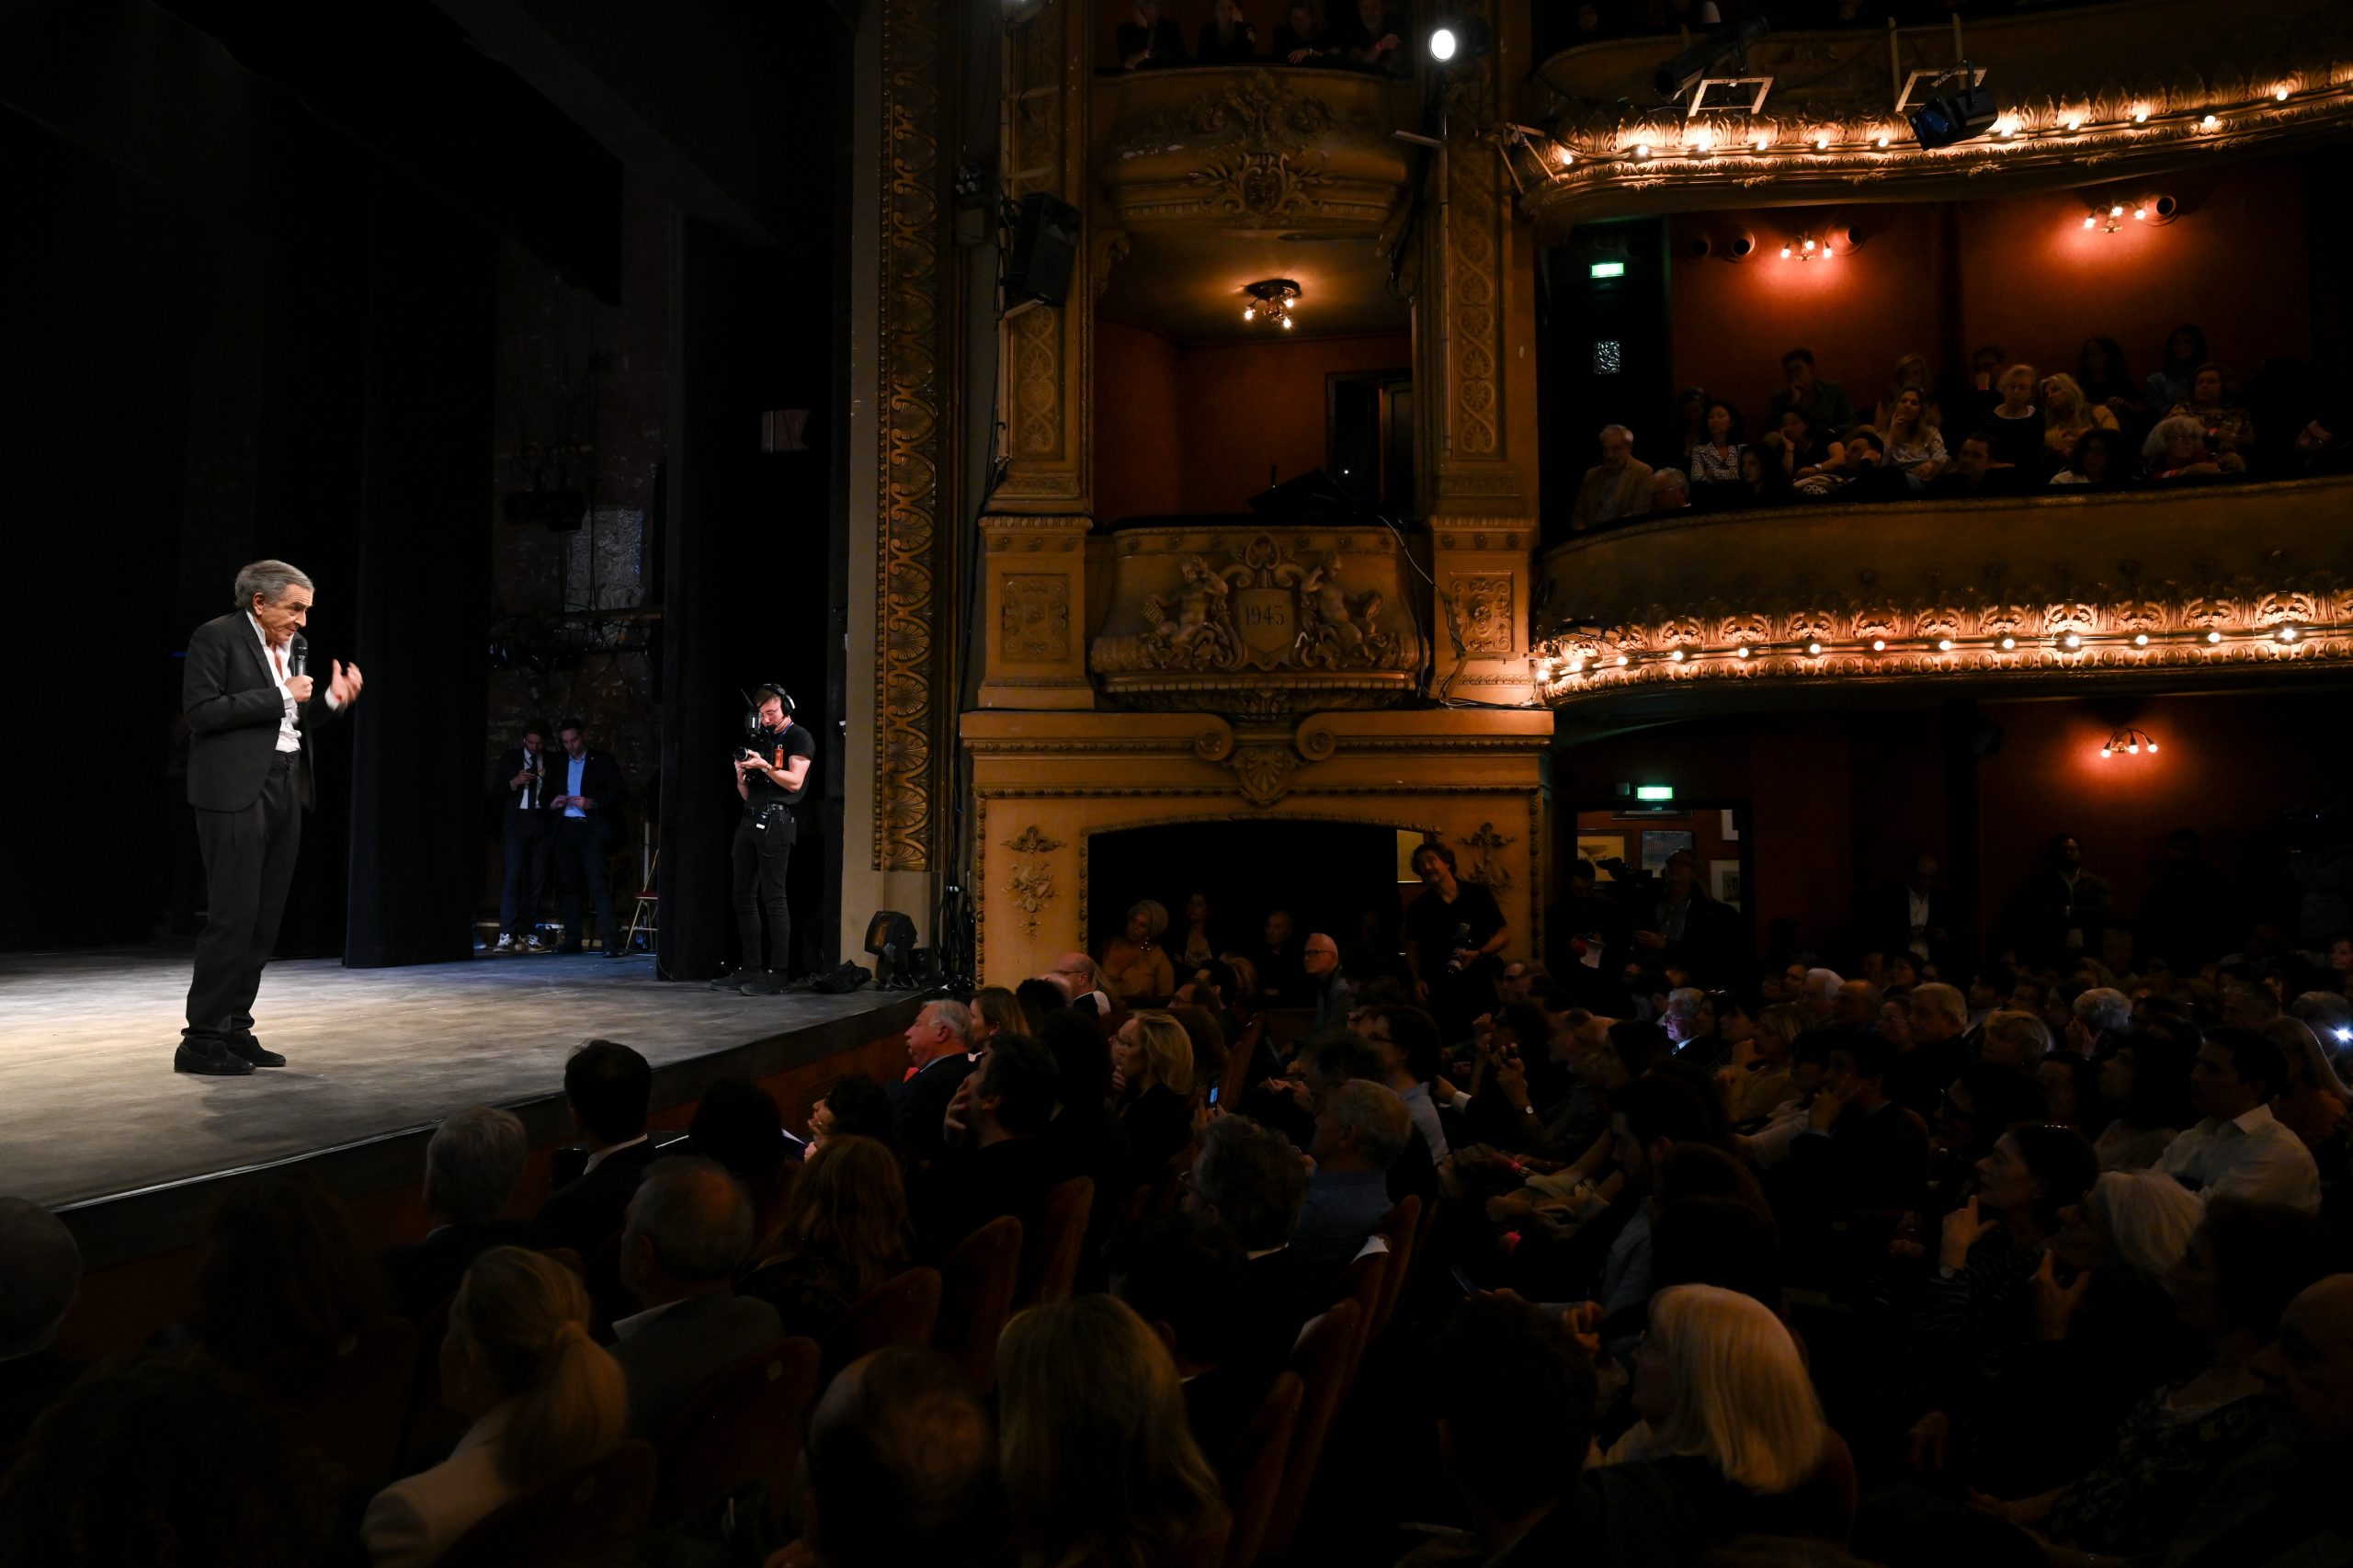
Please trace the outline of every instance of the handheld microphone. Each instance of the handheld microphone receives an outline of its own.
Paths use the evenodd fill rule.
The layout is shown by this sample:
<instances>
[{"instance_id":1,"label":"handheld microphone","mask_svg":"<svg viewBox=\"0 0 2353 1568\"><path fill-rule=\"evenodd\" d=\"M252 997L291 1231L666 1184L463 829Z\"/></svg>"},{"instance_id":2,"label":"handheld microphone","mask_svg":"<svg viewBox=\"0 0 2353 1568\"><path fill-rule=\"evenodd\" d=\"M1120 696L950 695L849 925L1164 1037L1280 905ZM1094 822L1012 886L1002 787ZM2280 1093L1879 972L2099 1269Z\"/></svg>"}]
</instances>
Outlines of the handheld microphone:
<instances>
[{"instance_id":1,"label":"handheld microphone","mask_svg":"<svg viewBox=\"0 0 2353 1568\"><path fill-rule=\"evenodd\" d=\"M291 638L288 666L290 676L299 676L306 674L307 653L307 638L298 632Z\"/></svg>"}]
</instances>

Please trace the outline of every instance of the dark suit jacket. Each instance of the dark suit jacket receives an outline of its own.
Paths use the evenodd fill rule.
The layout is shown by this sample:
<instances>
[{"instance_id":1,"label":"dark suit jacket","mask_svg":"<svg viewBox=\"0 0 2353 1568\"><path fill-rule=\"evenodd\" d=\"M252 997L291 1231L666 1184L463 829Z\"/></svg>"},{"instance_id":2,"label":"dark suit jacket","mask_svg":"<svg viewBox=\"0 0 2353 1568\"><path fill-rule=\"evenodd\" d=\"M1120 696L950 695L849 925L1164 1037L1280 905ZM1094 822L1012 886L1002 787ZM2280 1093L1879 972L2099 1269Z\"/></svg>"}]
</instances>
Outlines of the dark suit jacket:
<instances>
[{"instance_id":1,"label":"dark suit jacket","mask_svg":"<svg viewBox=\"0 0 2353 1568\"><path fill-rule=\"evenodd\" d=\"M626 1374L629 1401L626 1432L630 1437L652 1440L659 1437L688 1402L717 1374L784 1337L781 1319L774 1307L764 1301L722 1290L676 1302L613 1346L612 1352Z\"/></svg>"},{"instance_id":2,"label":"dark suit jacket","mask_svg":"<svg viewBox=\"0 0 2353 1568\"><path fill-rule=\"evenodd\" d=\"M183 670L183 709L190 732L187 780L188 803L199 811L235 812L250 807L258 797L273 764L284 706L250 615L241 610L202 624L190 636ZM298 770L300 801L306 810L316 803L312 767L312 734L314 727L338 715L327 703L325 675L311 670L315 682L313 699L297 709L297 726L302 742Z\"/></svg>"},{"instance_id":3,"label":"dark suit jacket","mask_svg":"<svg viewBox=\"0 0 2353 1568\"><path fill-rule=\"evenodd\" d=\"M582 784L578 793L596 802L595 809L586 812L585 819L609 835L627 798L627 786L617 762L612 757L591 747L583 759ZM568 787L571 757L558 747L550 754L548 795L551 799L574 793ZM552 812L551 820L563 819L563 812ZM504 777L511 778L515 769L509 769Z\"/></svg>"},{"instance_id":4,"label":"dark suit jacket","mask_svg":"<svg viewBox=\"0 0 2353 1568\"><path fill-rule=\"evenodd\" d=\"M390 1312L414 1323L420 1322L454 1293L472 1261L486 1250L498 1245L529 1245L531 1226L521 1220L502 1219L486 1223L450 1224L438 1228L421 1242L387 1247L381 1255Z\"/></svg>"},{"instance_id":5,"label":"dark suit jacket","mask_svg":"<svg viewBox=\"0 0 2353 1568\"><path fill-rule=\"evenodd\" d=\"M621 1228L631 1199L656 1153L650 1140L614 1152L580 1177L551 1194L531 1225L533 1244L540 1247L569 1247L579 1253L585 1261L592 1261L600 1244Z\"/></svg>"},{"instance_id":6,"label":"dark suit jacket","mask_svg":"<svg viewBox=\"0 0 2353 1568\"><path fill-rule=\"evenodd\" d=\"M1026 1238L1037 1236L1045 1197L1056 1186L1078 1173L1063 1147L1041 1137L1013 1138L981 1149L948 1150L930 1182L922 1188L923 1200L914 1216L919 1260L934 1263L983 1225L1008 1214L1022 1221Z\"/></svg>"},{"instance_id":7,"label":"dark suit jacket","mask_svg":"<svg viewBox=\"0 0 2353 1568\"><path fill-rule=\"evenodd\" d=\"M503 817L509 821L522 814L523 790L511 786L511 780L523 769L525 754L520 745L503 752L496 769L496 793L501 801ZM569 774L556 764L565 759L561 750L543 747L539 756L542 776L537 793L540 804L534 808L534 814L546 815L546 801L565 791L563 786ZM586 790L583 791L598 801L600 812L606 809L605 798Z\"/></svg>"},{"instance_id":8,"label":"dark suit jacket","mask_svg":"<svg viewBox=\"0 0 2353 1568\"><path fill-rule=\"evenodd\" d=\"M1806 1134L1794 1141L1785 1168L1790 1179L1802 1185L1802 1201L1820 1213L1839 1210L1889 1211L1915 1210L1921 1202L1927 1155L1925 1135L1896 1102L1867 1113L1851 1107L1844 1112L1827 1138Z\"/></svg>"},{"instance_id":9,"label":"dark suit jacket","mask_svg":"<svg viewBox=\"0 0 2353 1568\"><path fill-rule=\"evenodd\" d=\"M1866 949L1877 949L1891 956L1910 950L1911 905L1909 883L1899 883L1881 891L1869 903L1859 936ZM1944 939L1926 938L1930 960L1950 982L1950 929L1952 919L1949 895L1942 889L1933 889L1929 896L1927 926L1945 933Z\"/></svg>"},{"instance_id":10,"label":"dark suit jacket","mask_svg":"<svg viewBox=\"0 0 2353 1568\"><path fill-rule=\"evenodd\" d=\"M1156 1185L1169 1175L1171 1160L1192 1141L1191 1112L1187 1098L1156 1083L1120 1108L1120 1121L1131 1149L1131 1186Z\"/></svg>"},{"instance_id":11,"label":"dark suit jacket","mask_svg":"<svg viewBox=\"0 0 2353 1568\"><path fill-rule=\"evenodd\" d=\"M951 1054L930 1062L914 1076L890 1087L889 1093L895 1112L900 1152L912 1177L929 1172L945 1152L942 1119L961 1081L973 1071L974 1063L966 1056Z\"/></svg>"}]
</instances>

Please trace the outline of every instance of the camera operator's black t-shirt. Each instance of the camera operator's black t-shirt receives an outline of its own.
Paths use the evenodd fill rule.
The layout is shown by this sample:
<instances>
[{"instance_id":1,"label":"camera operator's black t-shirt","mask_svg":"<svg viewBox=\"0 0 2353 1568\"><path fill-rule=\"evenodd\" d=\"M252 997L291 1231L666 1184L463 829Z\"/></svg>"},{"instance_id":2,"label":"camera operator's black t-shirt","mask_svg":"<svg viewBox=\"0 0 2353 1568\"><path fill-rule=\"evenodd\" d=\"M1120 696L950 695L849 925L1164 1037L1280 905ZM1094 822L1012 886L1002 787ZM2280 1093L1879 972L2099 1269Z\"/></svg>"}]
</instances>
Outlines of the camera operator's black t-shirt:
<instances>
[{"instance_id":1,"label":"camera operator's black t-shirt","mask_svg":"<svg viewBox=\"0 0 2353 1568\"><path fill-rule=\"evenodd\" d=\"M811 759L811 769L802 774L802 789L789 791L777 785L766 774L747 773L747 807L755 810L768 804L796 805L806 793L816 756L816 744L813 733L794 722L780 733L767 732L749 748L756 751L766 763L783 769L795 756Z\"/></svg>"},{"instance_id":2,"label":"camera operator's black t-shirt","mask_svg":"<svg viewBox=\"0 0 2353 1568\"><path fill-rule=\"evenodd\" d=\"M1415 948L1423 980L1435 985L1458 948L1482 948L1506 922L1489 891L1480 883L1458 880L1456 899L1449 904L1433 889L1427 889L1407 907L1405 924L1407 938ZM1468 939L1459 939L1461 926L1469 926Z\"/></svg>"}]
</instances>

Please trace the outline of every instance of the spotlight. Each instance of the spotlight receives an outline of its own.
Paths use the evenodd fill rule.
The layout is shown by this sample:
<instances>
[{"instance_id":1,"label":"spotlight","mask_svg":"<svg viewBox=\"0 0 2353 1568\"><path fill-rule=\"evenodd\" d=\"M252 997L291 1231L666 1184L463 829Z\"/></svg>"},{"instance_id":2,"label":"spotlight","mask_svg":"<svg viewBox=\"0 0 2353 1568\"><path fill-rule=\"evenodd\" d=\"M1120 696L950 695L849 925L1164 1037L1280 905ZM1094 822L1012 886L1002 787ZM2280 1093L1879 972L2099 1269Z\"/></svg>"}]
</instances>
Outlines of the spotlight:
<instances>
[{"instance_id":1,"label":"spotlight","mask_svg":"<svg viewBox=\"0 0 2353 1568\"><path fill-rule=\"evenodd\" d=\"M1745 53L1746 45L1768 30L1768 25L1763 17L1754 17L1721 33L1702 35L1690 47L1660 64L1654 70L1653 84L1661 101L1676 100L1689 92L1724 62Z\"/></svg>"},{"instance_id":2,"label":"spotlight","mask_svg":"<svg viewBox=\"0 0 2353 1568\"><path fill-rule=\"evenodd\" d=\"M1982 135L1995 125L1999 114L1993 96L1974 75L1973 70L1965 63L1950 74L1963 85L1949 96L1929 99L1907 114L1915 136L1922 149L1934 150Z\"/></svg>"},{"instance_id":3,"label":"spotlight","mask_svg":"<svg viewBox=\"0 0 2353 1568\"><path fill-rule=\"evenodd\" d=\"M1434 28L1428 36L1427 47L1429 57L1441 64L1477 58L1486 52L1490 40L1490 31L1486 20L1477 17L1465 17L1449 19Z\"/></svg>"},{"instance_id":4,"label":"spotlight","mask_svg":"<svg viewBox=\"0 0 2353 1568\"><path fill-rule=\"evenodd\" d=\"M1428 52L1431 58L1441 62L1448 62L1455 57L1458 48L1458 40L1452 29L1446 27L1440 27L1433 30L1428 40Z\"/></svg>"}]
</instances>

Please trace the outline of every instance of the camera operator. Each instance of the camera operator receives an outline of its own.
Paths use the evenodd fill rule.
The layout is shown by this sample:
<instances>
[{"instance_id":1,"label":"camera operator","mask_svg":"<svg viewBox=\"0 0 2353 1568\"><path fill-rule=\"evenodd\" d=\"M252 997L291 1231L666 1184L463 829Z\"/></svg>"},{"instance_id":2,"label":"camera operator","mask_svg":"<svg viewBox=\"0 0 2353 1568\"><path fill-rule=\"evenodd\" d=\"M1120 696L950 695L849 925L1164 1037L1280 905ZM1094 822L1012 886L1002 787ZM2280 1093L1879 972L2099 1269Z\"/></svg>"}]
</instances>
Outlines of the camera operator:
<instances>
[{"instance_id":1,"label":"camera operator","mask_svg":"<svg viewBox=\"0 0 2353 1568\"><path fill-rule=\"evenodd\" d=\"M745 994L776 994L785 988L790 959L786 869L798 832L794 808L802 797L817 747L813 734L791 721L789 697L775 686L762 686L752 694L756 726L747 748L739 751L733 762L736 789L745 804L733 847L733 897L741 950L741 967L711 983L714 989L735 989Z\"/></svg>"},{"instance_id":2,"label":"camera operator","mask_svg":"<svg viewBox=\"0 0 2353 1568\"><path fill-rule=\"evenodd\" d=\"M1500 961L1495 957L1509 941L1509 929L1491 892L1482 884L1457 881L1455 854L1447 845L1432 840L1416 848L1411 863L1425 890L1407 909L1405 956L1413 977L1415 999L1430 1009L1449 1041L1469 1038L1471 1020L1495 1008Z\"/></svg>"}]
</instances>

